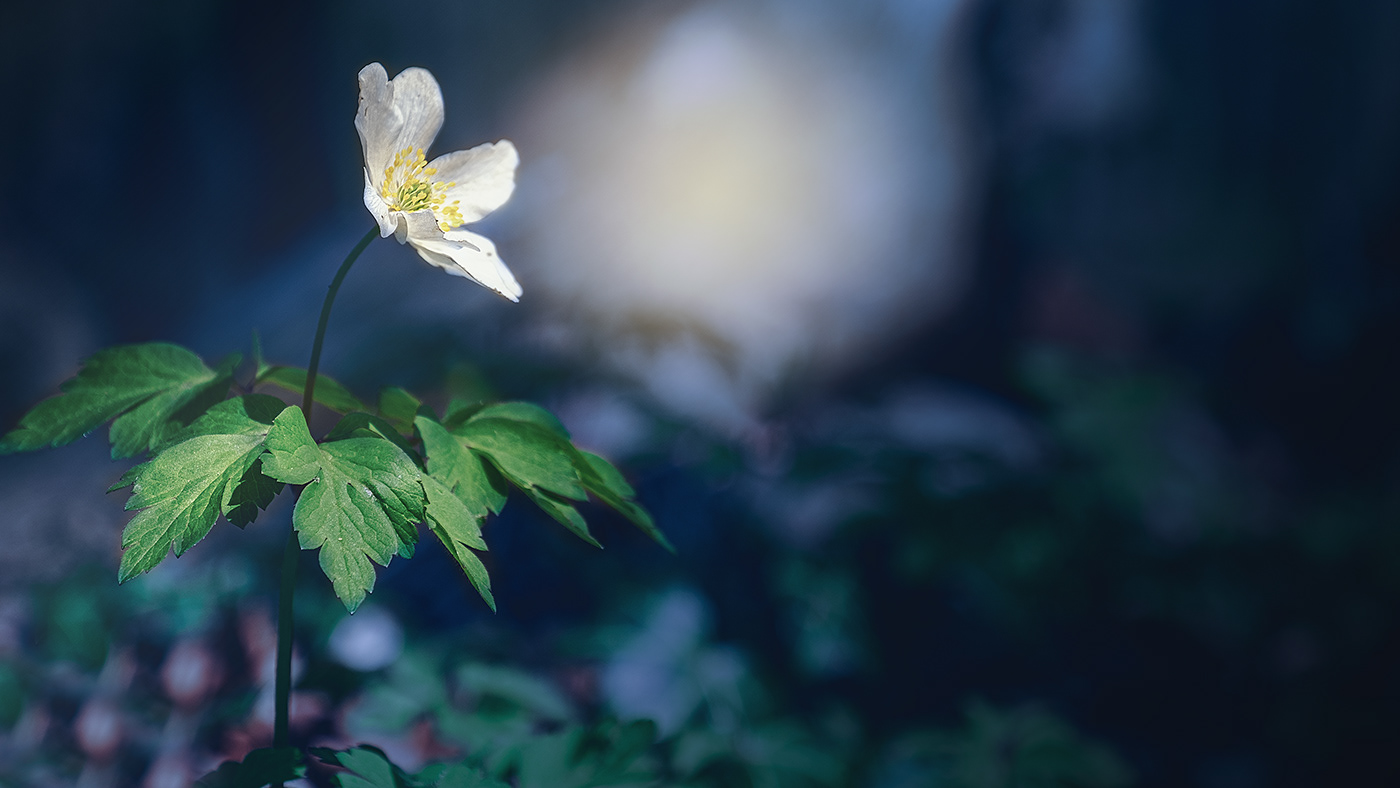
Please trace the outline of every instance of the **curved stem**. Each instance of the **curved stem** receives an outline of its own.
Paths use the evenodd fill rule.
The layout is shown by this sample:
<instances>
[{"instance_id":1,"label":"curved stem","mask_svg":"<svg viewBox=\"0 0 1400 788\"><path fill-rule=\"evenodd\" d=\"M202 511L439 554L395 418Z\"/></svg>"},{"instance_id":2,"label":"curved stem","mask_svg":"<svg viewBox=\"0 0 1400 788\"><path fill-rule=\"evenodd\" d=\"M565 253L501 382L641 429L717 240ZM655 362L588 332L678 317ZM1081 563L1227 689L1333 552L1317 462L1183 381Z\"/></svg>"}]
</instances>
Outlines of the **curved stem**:
<instances>
[{"instance_id":1,"label":"curved stem","mask_svg":"<svg viewBox=\"0 0 1400 788\"><path fill-rule=\"evenodd\" d=\"M277 655L276 667L273 747L284 748L289 746L289 707L291 684L291 667L293 628L293 596L300 545L294 526L289 532L282 559L278 606ZM353 264L368 245L378 234L378 227L374 227L360 240L347 256L331 282L322 309L316 331L303 394L302 409L309 423L314 397L314 391L324 339L333 302L340 286Z\"/></svg>"},{"instance_id":2,"label":"curved stem","mask_svg":"<svg viewBox=\"0 0 1400 788\"><path fill-rule=\"evenodd\" d=\"M312 353L307 372L307 378L304 390L302 409L309 424L314 392L324 337L327 327L331 308L338 290L352 265L367 246L379 233L378 226L372 228L356 245L347 256L331 282L321 312L313 343Z\"/></svg>"}]
</instances>

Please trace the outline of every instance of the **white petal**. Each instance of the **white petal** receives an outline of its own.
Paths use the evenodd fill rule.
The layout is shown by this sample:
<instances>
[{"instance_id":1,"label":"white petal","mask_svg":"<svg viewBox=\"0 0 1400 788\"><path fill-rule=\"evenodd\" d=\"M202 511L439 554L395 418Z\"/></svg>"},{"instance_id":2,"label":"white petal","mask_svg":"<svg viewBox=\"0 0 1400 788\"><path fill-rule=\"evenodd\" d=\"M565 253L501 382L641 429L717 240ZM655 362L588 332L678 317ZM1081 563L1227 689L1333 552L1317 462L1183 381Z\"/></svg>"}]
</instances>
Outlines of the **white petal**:
<instances>
[{"instance_id":1,"label":"white petal","mask_svg":"<svg viewBox=\"0 0 1400 788\"><path fill-rule=\"evenodd\" d=\"M387 237L395 232L399 223L395 218L393 214L381 197L372 182L369 170L365 170L365 179L364 203L378 224L381 232L381 237Z\"/></svg>"},{"instance_id":2,"label":"white petal","mask_svg":"<svg viewBox=\"0 0 1400 788\"><path fill-rule=\"evenodd\" d=\"M447 190L447 202L457 201L465 223L471 223L479 220L499 207L509 199L515 187L515 172L519 162L519 156L513 144L508 139L492 143L487 143L465 151L456 151L439 157L428 165L438 170L433 179L444 182L455 182L456 185Z\"/></svg>"},{"instance_id":3,"label":"white petal","mask_svg":"<svg viewBox=\"0 0 1400 788\"><path fill-rule=\"evenodd\" d=\"M500 259L492 242L483 236L463 230L454 230L439 238L410 238L410 242L425 261L452 274L468 278L513 301L518 301L523 290L509 270Z\"/></svg>"},{"instance_id":4,"label":"white petal","mask_svg":"<svg viewBox=\"0 0 1400 788\"><path fill-rule=\"evenodd\" d=\"M403 124L398 136L397 147L390 155L404 148L421 148L426 152L437 135L444 121L444 103L439 85L431 73L425 69L414 67L404 70L391 81L393 105L403 118Z\"/></svg>"},{"instance_id":5,"label":"white petal","mask_svg":"<svg viewBox=\"0 0 1400 788\"><path fill-rule=\"evenodd\" d=\"M401 243L407 242L416 244L424 240L440 240L445 236L439 226L438 220L431 210L421 210L413 212L394 212L398 223L395 233L397 240Z\"/></svg>"},{"instance_id":6,"label":"white petal","mask_svg":"<svg viewBox=\"0 0 1400 788\"><path fill-rule=\"evenodd\" d=\"M381 64L371 63L359 72L359 101L355 123L361 139L366 168L376 189L382 185L383 171L397 152L405 148L428 148L442 125L444 113L441 92L436 81L428 71L420 68L405 69L390 82Z\"/></svg>"},{"instance_id":7,"label":"white petal","mask_svg":"<svg viewBox=\"0 0 1400 788\"><path fill-rule=\"evenodd\" d=\"M402 119L393 109L392 94L384 68L377 62L365 66L359 73L359 97L355 125L361 139L366 169L374 186L378 188L382 184L383 172L394 152L393 146L402 127Z\"/></svg>"}]
</instances>

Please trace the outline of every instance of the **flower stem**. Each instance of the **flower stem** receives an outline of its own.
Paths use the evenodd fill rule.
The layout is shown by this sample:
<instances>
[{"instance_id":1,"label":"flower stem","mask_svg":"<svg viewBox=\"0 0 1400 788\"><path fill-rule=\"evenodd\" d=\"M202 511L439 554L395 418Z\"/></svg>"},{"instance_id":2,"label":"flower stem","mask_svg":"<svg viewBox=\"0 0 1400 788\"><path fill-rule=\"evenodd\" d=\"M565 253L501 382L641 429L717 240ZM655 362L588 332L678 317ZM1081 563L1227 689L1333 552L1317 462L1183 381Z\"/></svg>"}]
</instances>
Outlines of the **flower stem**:
<instances>
[{"instance_id":1,"label":"flower stem","mask_svg":"<svg viewBox=\"0 0 1400 788\"><path fill-rule=\"evenodd\" d=\"M282 558L278 607L277 654L275 682L275 698L273 748L285 748L289 746L289 707L291 684L291 667L293 628L293 598L300 545L296 532L293 527L289 531ZM321 312L315 336L303 394L302 409L309 423L314 397L314 391L324 339L332 305L339 288L353 264L368 245L378 234L378 227L373 227L350 251L331 282Z\"/></svg>"},{"instance_id":2,"label":"flower stem","mask_svg":"<svg viewBox=\"0 0 1400 788\"><path fill-rule=\"evenodd\" d=\"M307 372L307 378L303 395L302 409L309 423L310 419L315 385L318 372L324 336L327 328L331 308L336 295L350 268L370 242L380 233L377 226L371 228L349 253L334 277L329 287L319 319Z\"/></svg>"}]
</instances>

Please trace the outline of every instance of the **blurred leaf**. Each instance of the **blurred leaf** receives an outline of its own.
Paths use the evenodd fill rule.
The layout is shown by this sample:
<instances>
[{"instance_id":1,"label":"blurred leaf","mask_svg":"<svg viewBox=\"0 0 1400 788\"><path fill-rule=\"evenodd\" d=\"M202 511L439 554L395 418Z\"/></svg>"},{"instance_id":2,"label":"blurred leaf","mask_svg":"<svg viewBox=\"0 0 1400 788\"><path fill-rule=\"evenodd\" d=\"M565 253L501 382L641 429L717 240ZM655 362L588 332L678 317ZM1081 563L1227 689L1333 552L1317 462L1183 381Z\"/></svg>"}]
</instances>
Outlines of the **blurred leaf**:
<instances>
[{"instance_id":1,"label":"blurred leaf","mask_svg":"<svg viewBox=\"0 0 1400 788\"><path fill-rule=\"evenodd\" d=\"M959 730L931 732L908 736L896 746L904 759L924 764L920 767L927 784L941 788L1016 788L1020 786L1043 786L1071 788L1119 788L1134 782L1126 764L1108 749L1081 736L1059 718L1032 707L1002 711L977 701L968 708L966 725Z\"/></svg>"},{"instance_id":2,"label":"blurred leaf","mask_svg":"<svg viewBox=\"0 0 1400 788\"><path fill-rule=\"evenodd\" d=\"M314 401L342 414L357 411L366 411L370 409L357 398L344 386L333 379L318 373L316 385L313 397ZM268 367L259 372L255 382L273 385L298 394L304 391L308 371L298 368L279 365Z\"/></svg>"},{"instance_id":3,"label":"blurred leaf","mask_svg":"<svg viewBox=\"0 0 1400 788\"><path fill-rule=\"evenodd\" d=\"M478 696L490 696L509 703L541 720L558 722L572 718L572 711L566 699L553 685L525 672L513 668L475 663L460 666L455 675L458 687Z\"/></svg>"},{"instance_id":4,"label":"blurred leaf","mask_svg":"<svg viewBox=\"0 0 1400 788\"><path fill-rule=\"evenodd\" d=\"M267 438L264 471L281 482L305 485L294 511L293 521L303 549L320 549L320 564L346 608L353 612L374 587L375 575L371 561L385 567L395 553L410 550L418 535L414 523L423 520L425 502L420 470L399 447L382 438L354 438L317 445L311 437L300 409L292 406L278 416Z\"/></svg>"},{"instance_id":5,"label":"blurred leaf","mask_svg":"<svg viewBox=\"0 0 1400 788\"><path fill-rule=\"evenodd\" d=\"M91 670L99 669L107 657L113 629L110 610L95 592L96 579L80 575L77 582L66 582L56 588L42 606L42 626L44 653L47 659L54 661L71 661ZM110 588L108 580L101 585Z\"/></svg>"},{"instance_id":6,"label":"blurred leaf","mask_svg":"<svg viewBox=\"0 0 1400 788\"><path fill-rule=\"evenodd\" d=\"M340 788L405 788L410 784L402 771L389 762L383 751L363 745L356 748L334 754L334 762L349 771L337 775L333 778Z\"/></svg>"},{"instance_id":7,"label":"blurred leaf","mask_svg":"<svg viewBox=\"0 0 1400 788\"><path fill-rule=\"evenodd\" d=\"M604 724L590 728L572 728L553 734L533 737L520 747L517 778L519 788L602 788L609 786L658 785L658 777L654 768L642 760L655 738L655 726L647 720L624 725Z\"/></svg>"},{"instance_id":8,"label":"blurred leaf","mask_svg":"<svg viewBox=\"0 0 1400 788\"><path fill-rule=\"evenodd\" d=\"M374 437L388 439L412 458L416 453L411 444L395 425L381 417L361 412L354 412L346 415L340 420L326 437L325 441L335 441L353 437Z\"/></svg>"},{"instance_id":9,"label":"blurred leaf","mask_svg":"<svg viewBox=\"0 0 1400 788\"><path fill-rule=\"evenodd\" d=\"M393 426L395 430L404 433L412 433L414 421L422 405L421 401L410 393L400 387L384 387L380 393L378 411L380 416Z\"/></svg>"},{"instance_id":10,"label":"blurred leaf","mask_svg":"<svg viewBox=\"0 0 1400 788\"><path fill-rule=\"evenodd\" d=\"M264 748L250 751L241 762L225 761L216 771L205 776L195 783L196 788L263 788L274 783L280 783L303 777L307 774L303 754L297 748L285 748L279 749Z\"/></svg>"},{"instance_id":11,"label":"blurred leaf","mask_svg":"<svg viewBox=\"0 0 1400 788\"><path fill-rule=\"evenodd\" d=\"M0 439L0 454L64 445L78 439L109 419L115 419L110 432L113 458L129 457L148 450L161 442L168 430L176 429L199 415L201 407L208 407L225 395L238 357L227 358L218 371L209 369L195 354L178 346L162 343L110 347L93 355L84 364L78 375L62 384L60 394L42 401L23 417L18 427Z\"/></svg>"},{"instance_id":12,"label":"blurred leaf","mask_svg":"<svg viewBox=\"0 0 1400 788\"><path fill-rule=\"evenodd\" d=\"M430 780L426 779L427 770L420 772L418 779L421 785L437 788L510 788L508 784L495 779L476 767L465 764L459 764L444 768Z\"/></svg>"}]
</instances>

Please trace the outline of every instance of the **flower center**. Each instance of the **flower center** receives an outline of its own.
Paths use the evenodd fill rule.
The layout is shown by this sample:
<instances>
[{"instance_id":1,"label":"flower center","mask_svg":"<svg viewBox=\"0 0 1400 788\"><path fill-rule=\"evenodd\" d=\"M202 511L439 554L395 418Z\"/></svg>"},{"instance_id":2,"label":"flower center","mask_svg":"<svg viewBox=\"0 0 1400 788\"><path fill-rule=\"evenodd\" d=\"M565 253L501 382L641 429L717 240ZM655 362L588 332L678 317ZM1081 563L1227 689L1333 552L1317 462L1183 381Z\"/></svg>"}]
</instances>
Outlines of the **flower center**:
<instances>
[{"instance_id":1,"label":"flower center","mask_svg":"<svg viewBox=\"0 0 1400 788\"><path fill-rule=\"evenodd\" d=\"M447 203L447 190L457 184L455 182L429 181L430 176L435 175L437 169L427 166L422 148L406 148L396 153L392 161L385 169L380 193L390 210L404 212L431 210L438 220L439 229L446 232L465 223L458 200Z\"/></svg>"}]
</instances>

